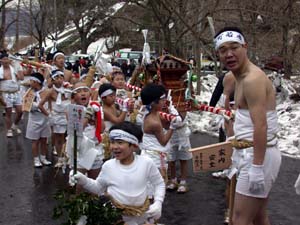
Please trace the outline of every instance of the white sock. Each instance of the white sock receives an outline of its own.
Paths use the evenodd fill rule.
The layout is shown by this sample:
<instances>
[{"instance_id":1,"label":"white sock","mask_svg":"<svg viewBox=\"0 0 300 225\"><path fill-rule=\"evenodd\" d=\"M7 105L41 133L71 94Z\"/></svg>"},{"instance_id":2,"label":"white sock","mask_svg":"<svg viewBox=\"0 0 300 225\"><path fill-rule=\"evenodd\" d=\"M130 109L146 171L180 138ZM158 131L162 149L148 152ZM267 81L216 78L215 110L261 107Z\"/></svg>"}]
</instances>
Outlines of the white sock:
<instances>
[{"instance_id":1,"label":"white sock","mask_svg":"<svg viewBox=\"0 0 300 225\"><path fill-rule=\"evenodd\" d=\"M46 158L46 156L44 155L40 155L40 159L43 160L47 159Z\"/></svg>"},{"instance_id":2,"label":"white sock","mask_svg":"<svg viewBox=\"0 0 300 225\"><path fill-rule=\"evenodd\" d=\"M186 184L186 180L181 180L180 183L181 184L185 185Z\"/></svg>"},{"instance_id":3,"label":"white sock","mask_svg":"<svg viewBox=\"0 0 300 225\"><path fill-rule=\"evenodd\" d=\"M40 158L38 157L34 157L34 161L40 161Z\"/></svg>"}]
</instances>

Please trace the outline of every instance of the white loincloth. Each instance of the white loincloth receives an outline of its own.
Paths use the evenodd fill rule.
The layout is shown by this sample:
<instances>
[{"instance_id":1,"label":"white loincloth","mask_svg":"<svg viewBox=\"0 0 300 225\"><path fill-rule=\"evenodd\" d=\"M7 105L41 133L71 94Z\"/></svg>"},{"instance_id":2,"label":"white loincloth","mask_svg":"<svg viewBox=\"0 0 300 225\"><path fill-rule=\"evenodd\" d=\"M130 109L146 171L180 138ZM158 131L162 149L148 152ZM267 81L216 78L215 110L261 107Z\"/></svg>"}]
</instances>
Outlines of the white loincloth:
<instances>
[{"instance_id":1,"label":"white loincloth","mask_svg":"<svg viewBox=\"0 0 300 225\"><path fill-rule=\"evenodd\" d=\"M267 134L268 146L265 153L264 163L265 191L259 194L254 194L249 191L249 170L253 161L253 147L237 150L235 149L232 156L232 168L237 169L237 179L236 192L243 195L252 197L261 198L267 198L272 186L276 179L280 168L281 162L281 154L277 146L277 142L276 133L278 129L276 111L268 111L267 114ZM235 138L238 140L244 139L243 140L253 141L253 133L254 127L250 115L249 111L244 109L238 109L236 112L235 122L234 124Z\"/></svg>"}]
</instances>

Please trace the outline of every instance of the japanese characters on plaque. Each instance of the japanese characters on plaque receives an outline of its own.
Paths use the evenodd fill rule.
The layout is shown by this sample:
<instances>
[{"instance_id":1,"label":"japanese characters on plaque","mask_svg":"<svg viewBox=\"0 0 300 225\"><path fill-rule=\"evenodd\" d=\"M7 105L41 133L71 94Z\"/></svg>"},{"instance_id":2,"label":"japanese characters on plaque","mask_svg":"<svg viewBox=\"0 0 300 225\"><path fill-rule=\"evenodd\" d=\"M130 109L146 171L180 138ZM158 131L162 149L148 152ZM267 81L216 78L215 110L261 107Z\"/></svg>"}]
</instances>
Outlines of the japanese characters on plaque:
<instances>
[{"instance_id":1,"label":"japanese characters on plaque","mask_svg":"<svg viewBox=\"0 0 300 225\"><path fill-rule=\"evenodd\" d=\"M230 167L231 163L231 159L232 151L231 143L227 142L223 142L223 143L214 144L196 148L191 149L190 152L192 152L193 158L193 168L194 172L209 171L213 171L222 170Z\"/></svg>"}]
</instances>

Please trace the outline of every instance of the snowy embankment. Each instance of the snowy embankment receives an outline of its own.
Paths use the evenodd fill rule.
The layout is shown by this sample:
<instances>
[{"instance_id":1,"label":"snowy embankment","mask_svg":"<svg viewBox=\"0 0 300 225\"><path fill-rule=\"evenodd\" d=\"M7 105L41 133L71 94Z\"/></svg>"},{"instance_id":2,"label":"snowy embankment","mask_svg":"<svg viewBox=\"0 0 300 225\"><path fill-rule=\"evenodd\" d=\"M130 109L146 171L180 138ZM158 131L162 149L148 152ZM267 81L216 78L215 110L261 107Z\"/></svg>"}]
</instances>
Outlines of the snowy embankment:
<instances>
[{"instance_id":1,"label":"snowy embankment","mask_svg":"<svg viewBox=\"0 0 300 225\"><path fill-rule=\"evenodd\" d=\"M286 80L281 78L281 76L275 73L273 73L268 75L273 82L274 86L278 87L282 90L277 93L277 107L276 107L278 118L279 129L277 134L279 142L279 148L282 153L288 156L293 157L300 157L300 102L296 102L289 98L290 94L294 94L295 91L290 80ZM192 132L198 132L207 133L214 136L218 136L219 123L222 118L222 116L214 114L207 112L196 111L188 113L188 123L190 128ZM213 91L215 87L218 80L215 75L208 75L202 78L202 85L201 94L197 96L197 100L204 102L209 102Z\"/></svg>"}]
</instances>

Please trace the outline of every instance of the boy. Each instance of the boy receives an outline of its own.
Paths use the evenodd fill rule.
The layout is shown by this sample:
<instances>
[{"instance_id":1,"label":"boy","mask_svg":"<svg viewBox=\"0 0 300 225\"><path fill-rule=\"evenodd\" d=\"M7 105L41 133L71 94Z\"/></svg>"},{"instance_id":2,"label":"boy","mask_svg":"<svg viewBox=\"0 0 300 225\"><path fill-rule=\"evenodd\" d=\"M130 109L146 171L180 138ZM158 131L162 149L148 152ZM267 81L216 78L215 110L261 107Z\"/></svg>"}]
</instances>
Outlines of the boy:
<instances>
[{"instance_id":1,"label":"boy","mask_svg":"<svg viewBox=\"0 0 300 225\"><path fill-rule=\"evenodd\" d=\"M51 74L52 85L52 89L49 89L48 93L46 98L42 99L42 104L47 101L51 101L51 122L52 130L54 138L54 144L56 152L54 153L58 155L58 161L55 167L61 167L63 164L62 149L65 142L65 135L67 128L67 120L66 115L67 107L70 103L69 96L66 89L63 87L64 77L64 73L59 70L53 70Z\"/></svg>"},{"instance_id":2,"label":"boy","mask_svg":"<svg viewBox=\"0 0 300 225\"><path fill-rule=\"evenodd\" d=\"M184 193L188 191L187 184L186 180L188 175L188 160L192 159L192 155L189 151L191 147L189 136L191 132L186 123L182 123L182 127L179 127L173 131L173 134L170 140L171 147L168 156L168 162L170 170L171 179L167 186L167 190L175 190L177 187L177 193ZM180 173L179 184L176 175L176 162L178 159L180 162ZM171 105L168 108L170 113L173 115L180 115L173 105Z\"/></svg>"},{"instance_id":3,"label":"boy","mask_svg":"<svg viewBox=\"0 0 300 225\"><path fill-rule=\"evenodd\" d=\"M96 179L100 171L101 167L103 163L103 148L101 142L101 134L104 130L103 117L101 108L100 104L94 102L90 102L90 97L91 93L89 87L87 87L85 83L80 82L75 84L72 93L72 98L73 104L84 106L83 137L78 137L78 149L77 160L78 170L91 178ZM70 163L73 163L73 151L74 137L72 133L68 134L66 147L68 156L70 157Z\"/></svg>"},{"instance_id":4,"label":"boy","mask_svg":"<svg viewBox=\"0 0 300 225\"><path fill-rule=\"evenodd\" d=\"M21 134L21 130L17 126L22 116L22 106L21 97L19 89L18 80L23 80L23 75L22 71L15 71L11 64L10 60L6 52L2 52L0 56L0 62L2 66L0 68L0 92L2 92L3 99L6 104L1 104L5 106L5 115L7 132L6 137L13 137L13 132L14 130L17 134ZM16 110L16 115L13 124L12 121L12 110L14 106Z\"/></svg>"},{"instance_id":5,"label":"boy","mask_svg":"<svg viewBox=\"0 0 300 225\"><path fill-rule=\"evenodd\" d=\"M110 147L115 157L115 158L105 162L99 175L96 180L90 179L81 173L78 173L74 175L70 171L70 183L74 185L74 181L83 186L83 188L92 193L100 195L106 192L115 206L124 209L123 214L123 219L126 224L130 225L143 224L148 221L148 218L159 219L161 215L162 202L163 202L165 194L165 184L157 168L150 159L134 154L134 152L142 138L143 133L139 127L129 122L125 122L111 127L109 137L111 142ZM154 203L149 206L149 201L147 198L147 181L155 186Z\"/></svg>"},{"instance_id":6,"label":"boy","mask_svg":"<svg viewBox=\"0 0 300 225\"><path fill-rule=\"evenodd\" d=\"M141 97L143 105L146 105L146 110L143 121L143 129L144 133L143 140L141 148L142 154L152 159L157 167L160 168L160 171L165 180L167 180L167 155L170 148L168 144L171 137L174 129L181 125L181 117L175 117L171 122L169 130L165 131L159 113L165 105L166 97L166 92L165 88L161 85L151 83L144 87L141 92Z\"/></svg>"},{"instance_id":7,"label":"boy","mask_svg":"<svg viewBox=\"0 0 300 225\"><path fill-rule=\"evenodd\" d=\"M30 82L31 87L35 92L35 96L29 116L28 121L26 133L26 138L32 140L32 153L34 160L34 167L38 168L44 165L51 165L52 163L46 159L47 151L47 139L50 135L50 128L49 121L48 117L49 115L44 106L40 101L46 95L46 91L43 87L44 78L42 74L38 73L34 73L31 75ZM39 155L39 145L41 148L41 155Z\"/></svg>"}]
</instances>

